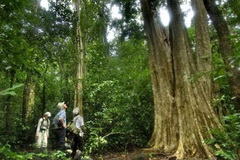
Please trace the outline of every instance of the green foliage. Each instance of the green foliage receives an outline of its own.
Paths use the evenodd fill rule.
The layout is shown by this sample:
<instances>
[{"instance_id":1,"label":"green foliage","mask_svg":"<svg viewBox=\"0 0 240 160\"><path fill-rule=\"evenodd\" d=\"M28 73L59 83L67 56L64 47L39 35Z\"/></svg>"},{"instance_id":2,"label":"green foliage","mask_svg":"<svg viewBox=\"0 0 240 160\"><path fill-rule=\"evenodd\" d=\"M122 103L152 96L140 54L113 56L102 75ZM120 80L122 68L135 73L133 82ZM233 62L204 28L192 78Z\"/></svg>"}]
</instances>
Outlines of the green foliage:
<instances>
[{"instance_id":1,"label":"green foliage","mask_svg":"<svg viewBox=\"0 0 240 160\"><path fill-rule=\"evenodd\" d=\"M212 133L214 138L206 142L210 145L214 147L216 156L220 157L226 160L235 160L240 158L240 141L239 143L240 135L240 114L238 113L234 113L236 114L229 115L224 117L224 129L222 130L213 130Z\"/></svg>"},{"instance_id":2,"label":"green foliage","mask_svg":"<svg viewBox=\"0 0 240 160\"><path fill-rule=\"evenodd\" d=\"M15 126L11 125L11 127L9 131L4 131L6 130L2 129L0 138L0 142L4 144L8 144L12 146L13 149L19 149L32 148L28 145L31 143L33 143L34 137L31 135L34 135L35 130L33 131L31 131L31 129L30 125L24 124L23 125L21 117L15 116L17 117L13 117L12 121L15 122ZM13 128L14 126L14 130ZM29 143L26 143L27 142Z\"/></svg>"},{"instance_id":3,"label":"green foliage","mask_svg":"<svg viewBox=\"0 0 240 160\"><path fill-rule=\"evenodd\" d=\"M16 94L17 96L11 97L11 101L4 99L6 96L0 96L3 107L9 103L9 111L2 107L0 111L0 116L4 119L0 123L1 134L0 141L4 144L10 144L14 150L33 149L34 137L37 121L44 111L51 111L54 115L57 111L55 106L58 101L63 100L69 103L68 120L70 120L74 97L74 82L76 58L75 36L75 14L69 8L69 1L62 1L57 5L54 1L48 11L38 8L34 1L21 1L15 3L4 0L1 4L0 8L8 18L0 22L0 65L1 70L0 77L2 80L0 83L1 95L11 96ZM86 153L94 153L104 151L109 149L114 150L123 150L127 147L141 147L146 144L151 134L152 125L153 119L152 96L146 47L142 32L144 27L131 18L138 16L138 8L129 8L133 3L129 1L124 2L124 13L128 18L128 24L123 27L123 39L129 39L124 43L116 41L112 43L112 47L109 51L106 39L107 26L109 22L109 10L106 6L109 0L92 2L90 1L85 1L85 7L82 12L81 19L81 24L86 56L86 77L84 83L84 116L88 129L86 132ZM25 124L22 121L22 102L24 95L22 95L24 87L15 86L7 90L3 90L7 86L11 86L10 82L14 84L23 84L28 74L32 75L35 86L35 104L32 115ZM38 154L38 157L53 159L58 159L65 156L61 153L53 153L52 156L43 154ZM9 155L13 154L24 157L24 154L11 152L9 147ZM9 118L9 126L6 125L6 118ZM8 8L13 9L10 13ZM17 4L20 5L18 9Z\"/></svg>"},{"instance_id":4,"label":"green foliage","mask_svg":"<svg viewBox=\"0 0 240 160\"><path fill-rule=\"evenodd\" d=\"M33 149L34 137L37 121L44 111L51 111L53 115L57 112L56 103L62 99L69 104L67 119L71 120L71 110L74 99L74 79L76 67L76 46L75 31L76 13L71 10L69 5L70 1L52 2L48 11L42 9L32 0L1 0L0 5L0 54L0 90L0 100L1 104L0 115L1 119L0 124L0 143L5 144L10 144L12 148L8 145L0 147L0 159L65 159L66 154L62 152L25 153L13 152L12 150L24 150ZM82 36L84 47L86 71L83 88L84 117L87 129L85 133L85 150L86 154L108 151L121 151L135 147L144 147L150 138L153 127L153 101L147 50L143 26L139 21L140 6L137 2L130 0L98 0L94 1L82 1L81 22ZM208 142L215 147L217 156L229 160L239 159L239 114L234 114L224 118L225 128L221 131L213 131L214 138ZM196 79L204 74L214 75L214 82L220 86L218 91L223 95L216 99L215 104L227 110L233 108L227 79L230 75L226 71L222 58L218 51L218 43L216 33L211 29L211 35L214 63L213 73L196 73ZM23 87L15 84L23 84L28 74L33 75L36 88L35 93L35 104L32 115L24 125L22 121L22 111ZM233 25L237 26L239 17L239 2L235 0L224 3L229 5L233 10L227 9L225 12ZM124 18L116 20L111 20L109 6L118 5ZM239 65L240 53L240 44L238 36L233 36L229 38L234 42L236 65ZM115 39L110 45L107 41L107 30L115 26L117 35L121 35L119 39ZM157 6L164 5L166 1L151 0L149 5ZM191 41L191 45L195 47L193 28L188 28ZM232 31L239 35L239 26ZM5 125L8 117L10 126ZM5 108L9 104L9 111Z\"/></svg>"},{"instance_id":5,"label":"green foliage","mask_svg":"<svg viewBox=\"0 0 240 160\"><path fill-rule=\"evenodd\" d=\"M127 148L136 147L143 147L147 142L151 134L153 117L152 98L149 70L146 47L142 40L134 40L134 39L123 43L121 42L117 42L116 55L105 58L105 55L99 54L99 50L96 50L99 46L95 44L89 48L88 63L88 72L85 83L84 97L85 101L85 119L88 121L87 126L88 130L86 133L86 150L93 153L107 151L105 150L118 151L122 151Z\"/></svg>"},{"instance_id":6,"label":"green foliage","mask_svg":"<svg viewBox=\"0 0 240 160\"><path fill-rule=\"evenodd\" d=\"M10 88L0 91L0 95L3 96L9 95L14 96L17 94L13 91L16 89L23 86L23 84L19 84L17 85L16 85Z\"/></svg>"},{"instance_id":7,"label":"green foliage","mask_svg":"<svg viewBox=\"0 0 240 160\"><path fill-rule=\"evenodd\" d=\"M32 159L33 155L32 153L20 153L22 154L18 153L12 152L9 145L5 145L5 146L0 147L0 157L1 159L10 160L27 160Z\"/></svg>"},{"instance_id":8,"label":"green foliage","mask_svg":"<svg viewBox=\"0 0 240 160\"><path fill-rule=\"evenodd\" d=\"M34 153L17 152L13 152L11 149L10 145L5 145L0 147L0 159L9 160L43 160L41 159L48 160L70 160L70 158L66 158L66 153L65 153L61 151L50 152Z\"/></svg>"},{"instance_id":9,"label":"green foliage","mask_svg":"<svg viewBox=\"0 0 240 160\"><path fill-rule=\"evenodd\" d=\"M236 27L238 26L240 18L240 12L238 8L239 8L240 4L240 2L237 0L230 0L228 1L222 1L222 5L220 6L222 10L228 21L228 24L232 25Z\"/></svg>"},{"instance_id":10,"label":"green foliage","mask_svg":"<svg viewBox=\"0 0 240 160\"><path fill-rule=\"evenodd\" d=\"M85 148L84 151L86 154L96 153L97 152L101 152L106 146L108 142L107 141L105 138L105 137L100 136L102 132L102 128L99 125L99 123L91 121L88 121L86 124L86 126L88 126L85 137L87 139L86 143L84 147Z\"/></svg>"},{"instance_id":11,"label":"green foliage","mask_svg":"<svg viewBox=\"0 0 240 160\"><path fill-rule=\"evenodd\" d=\"M61 159L59 160L63 159L67 159L64 157L66 157L66 153L65 153L61 151L57 151L57 152L52 153L50 157L52 158L50 159Z\"/></svg>"},{"instance_id":12,"label":"green foliage","mask_svg":"<svg viewBox=\"0 0 240 160\"><path fill-rule=\"evenodd\" d=\"M214 138L206 142L214 148L216 156L222 159L228 160L232 160L239 159L240 154L239 150L240 145L239 141L240 127L239 123L240 121L240 117L238 113L235 113L234 108L233 100L231 94L231 92L229 86L228 79L230 75L226 72L226 67L224 64L222 57L217 51L217 47L215 43L213 43L213 49L216 50L213 54L214 64L215 67L213 72L215 85L217 86L216 88L219 92L219 96L214 99L215 108L216 112L220 114L221 115L228 115L223 118L223 122L224 126L223 130L216 130L212 131L213 136ZM233 59L237 58L237 53L235 58Z\"/></svg>"},{"instance_id":13,"label":"green foliage","mask_svg":"<svg viewBox=\"0 0 240 160\"><path fill-rule=\"evenodd\" d=\"M32 4L33 1L22 1L21 7L14 9L13 13L7 12L9 19L4 19L0 24L0 55L1 53L0 62L2 71L0 74L0 78L4 80L0 81L1 95L18 95L7 101L1 96L2 105L10 103L9 111L1 108L0 115L4 120L0 122L1 135L0 140L3 144L10 144L14 150L24 150L33 149L36 122L45 110L50 111L54 114L58 111L55 106L58 101L63 100L69 103L68 120L71 120L71 109L73 105L74 95L74 82L76 58L75 36L75 14L69 8L68 2L63 1L58 4L52 3L50 9L46 11ZM142 39L143 26L139 25L136 20L130 20L137 15L138 7L133 10L129 10L132 2L124 3L125 9L124 13L128 17L129 23L123 27L123 39L129 39L124 43L116 41L112 43L112 47L109 51L106 39L107 26L109 22L109 9L105 5L110 1L106 0L93 2L89 1L85 1L85 7L82 12L81 19L81 24L86 56L86 77L84 83L84 116L87 128L86 134L86 153L95 153L110 150L123 150L127 147L141 147L146 144L151 134L153 117L152 98L147 53L145 43ZM28 74L32 75L35 86L35 104L32 115L24 125L22 121L22 108L23 88L16 86L7 90L3 90L6 86L10 86L10 82L18 84L23 84ZM61 153L55 152L50 155L44 153L31 156L37 158L59 159L65 156ZM14 154L24 157L24 154L11 152L9 147L9 154ZM9 125L7 128L5 119L9 118ZM8 1L4 1L6 6L12 5Z\"/></svg>"}]
</instances>

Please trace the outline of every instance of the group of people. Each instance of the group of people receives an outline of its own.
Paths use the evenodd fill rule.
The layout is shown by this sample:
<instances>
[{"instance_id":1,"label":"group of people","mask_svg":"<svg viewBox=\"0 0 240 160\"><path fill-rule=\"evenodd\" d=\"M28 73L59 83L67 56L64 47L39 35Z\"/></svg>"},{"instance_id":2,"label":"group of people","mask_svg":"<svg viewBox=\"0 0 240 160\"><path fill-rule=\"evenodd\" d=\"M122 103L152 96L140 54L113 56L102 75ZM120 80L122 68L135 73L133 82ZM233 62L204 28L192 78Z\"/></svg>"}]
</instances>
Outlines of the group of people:
<instances>
[{"instance_id":1,"label":"group of people","mask_svg":"<svg viewBox=\"0 0 240 160\"><path fill-rule=\"evenodd\" d=\"M61 150L65 150L65 144L66 130L68 127L66 117L66 109L69 107L63 102L59 102L57 105L59 111L55 116L53 119L53 131L55 138L55 149ZM84 126L84 122L83 118L79 113L79 108L75 108L74 110L73 108L73 113L74 117L72 121L72 125L76 128L77 132L73 136L71 146L72 152L72 156L73 160L76 155L77 150L78 150L82 151L83 147L83 136L84 132L83 130ZM50 124L50 120L48 119L52 116L50 112L45 112L47 113L44 113L43 117L39 119L36 131L36 137L37 147L40 148L47 148L48 143Z\"/></svg>"}]
</instances>

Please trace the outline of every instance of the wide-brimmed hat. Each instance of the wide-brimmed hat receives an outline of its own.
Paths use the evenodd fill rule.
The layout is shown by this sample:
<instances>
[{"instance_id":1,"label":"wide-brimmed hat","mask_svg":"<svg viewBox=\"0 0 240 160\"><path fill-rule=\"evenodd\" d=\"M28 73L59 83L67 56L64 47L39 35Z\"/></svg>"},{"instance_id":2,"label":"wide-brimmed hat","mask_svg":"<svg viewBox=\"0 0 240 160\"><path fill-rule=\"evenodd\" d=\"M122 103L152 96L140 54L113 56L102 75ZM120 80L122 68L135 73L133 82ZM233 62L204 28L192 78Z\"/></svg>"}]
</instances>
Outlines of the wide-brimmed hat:
<instances>
[{"instance_id":1,"label":"wide-brimmed hat","mask_svg":"<svg viewBox=\"0 0 240 160\"><path fill-rule=\"evenodd\" d=\"M66 102L59 102L57 105L58 108L61 109L64 107L65 103Z\"/></svg>"}]
</instances>

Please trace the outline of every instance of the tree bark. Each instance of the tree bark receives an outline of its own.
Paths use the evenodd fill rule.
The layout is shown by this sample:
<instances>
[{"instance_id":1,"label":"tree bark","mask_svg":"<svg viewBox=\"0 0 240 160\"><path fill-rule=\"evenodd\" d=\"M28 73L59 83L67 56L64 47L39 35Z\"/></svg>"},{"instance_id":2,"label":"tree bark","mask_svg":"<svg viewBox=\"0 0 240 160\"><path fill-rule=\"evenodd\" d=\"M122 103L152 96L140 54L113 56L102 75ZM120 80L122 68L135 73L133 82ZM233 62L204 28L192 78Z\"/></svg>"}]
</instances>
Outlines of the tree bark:
<instances>
[{"instance_id":1,"label":"tree bark","mask_svg":"<svg viewBox=\"0 0 240 160\"><path fill-rule=\"evenodd\" d=\"M155 113L154 130L151 138L149 142L152 147L151 150L160 151L166 154L175 156L179 159L188 158L207 158L214 159L213 155L208 147L204 142L205 139L211 138L210 128L220 128L221 126L218 119L213 110L211 103L211 97L207 96L211 93L211 81L209 77L204 77L200 79L195 79L194 81L190 81L200 69L200 71L210 70L211 64L211 56L207 60L203 57L207 55L210 56L209 50L210 44L201 41L210 39L207 35L206 22L201 26L199 26L201 30L197 35L198 40L197 41L196 51L199 59L197 64L194 64L193 55L189 46L189 42L178 0L168 0L168 8L170 13L171 19L169 30L169 42L168 38L159 22L154 15L155 11L151 8L153 7L149 0L141 0L142 11L143 13L145 30L147 35L151 73L153 88ZM194 2L198 10L197 14L197 23L200 24L203 19L206 18L202 9L203 2ZM205 63L207 64L206 68L200 63ZM206 48L201 49L202 45ZM199 36L203 33L202 37Z\"/></svg>"},{"instance_id":2,"label":"tree bark","mask_svg":"<svg viewBox=\"0 0 240 160\"><path fill-rule=\"evenodd\" d=\"M192 4L193 8L196 13L194 18L195 22L195 26L196 44L195 48L196 60L196 68L197 73L196 78L198 78L198 82L199 80L204 88L203 89L206 97L209 97L210 104L212 107L212 95L213 91L212 80L212 75L211 77L213 67L212 63L212 59L211 44L209 35L208 30L208 20L205 7L204 8L204 4L202 0L196 1L198 0L192 0Z\"/></svg>"},{"instance_id":3,"label":"tree bark","mask_svg":"<svg viewBox=\"0 0 240 160\"><path fill-rule=\"evenodd\" d=\"M144 20L145 26L145 30L147 34L148 41L149 55L149 60L151 72L151 77L153 86L154 102L155 117L154 124L154 130L152 136L149 143L153 146L153 149L159 149L166 153L172 153L176 148L176 144L178 135L176 131L178 128L178 124L177 120L170 117L176 117L177 113L172 111L175 110L174 101L174 91L175 87L174 84L175 78L173 72L173 65L171 52L167 36L164 31L155 18L150 4L148 0L141 0L142 9ZM168 134L165 133L168 132Z\"/></svg>"},{"instance_id":4,"label":"tree bark","mask_svg":"<svg viewBox=\"0 0 240 160\"><path fill-rule=\"evenodd\" d=\"M234 98L235 106L236 110L240 111L240 84L239 82L240 76L238 68L238 65L233 52L233 48L231 43L230 36L231 35L227 24L226 21L223 16L221 11L218 8L214 0L204 0L205 7L216 30L218 35L219 41L220 52L221 52L224 62L226 66L226 71L228 72L229 78L229 82L232 95Z\"/></svg>"},{"instance_id":5,"label":"tree bark","mask_svg":"<svg viewBox=\"0 0 240 160\"><path fill-rule=\"evenodd\" d=\"M78 53L77 54L77 64L76 79L76 83L74 99L74 108L79 107L79 111L80 115L83 115L83 101L82 97L83 91L83 81L84 75L83 71L84 63L84 50L82 41L80 21L81 20L80 17L81 13L80 0L78 0L75 2L77 13L78 18L76 26L76 33L77 49Z\"/></svg>"},{"instance_id":6,"label":"tree bark","mask_svg":"<svg viewBox=\"0 0 240 160\"><path fill-rule=\"evenodd\" d=\"M28 72L27 77L25 81L23 94L23 98L22 113L22 120L24 125L27 120L32 115L33 109L35 102L35 86L33 78L33 76L30 72L29 74Z\"/></svg>"}]
</instances>

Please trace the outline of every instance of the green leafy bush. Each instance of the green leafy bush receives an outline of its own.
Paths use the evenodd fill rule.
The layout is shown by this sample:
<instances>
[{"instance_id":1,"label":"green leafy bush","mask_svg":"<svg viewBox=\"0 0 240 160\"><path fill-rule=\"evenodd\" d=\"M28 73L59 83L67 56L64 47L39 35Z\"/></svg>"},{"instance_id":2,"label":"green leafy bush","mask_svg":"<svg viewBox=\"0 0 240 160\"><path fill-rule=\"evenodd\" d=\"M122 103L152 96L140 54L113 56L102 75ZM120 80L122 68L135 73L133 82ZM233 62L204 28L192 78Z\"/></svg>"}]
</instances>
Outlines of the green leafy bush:
<instances>
[{"instance_id":1,"label":"green leafy bush","mask_svg":"<svg viewBox=\"0 0 240 160\"><path fill-rule=\"evenodd\" d=\"M225 160L235 160L240 159L240 114L238 113L234 113L236 114L229 115L224 117L224 129L222 130L213 130L212 135L213 133L214 138L208 141L207 143L214 147L216 156L221 158Z\"/></svg>"},{"instance_id":2,"label":"green leafy bush","mask_svg":"<svg viewBox=\"0 0 240 160\"><path fill-rule=\"evenodd\" d=\"M37 153L33 153L17 152L13 152L10 145L5 145L0 147L0 159L7 160L57 160L70 160L70 158L65 158L67 157L66 153L65 153L61 151L47 152Z\"/></svg>"},{"instance_id":3,"label":"green leafy bush","mask_svg":"<svg viewBox=\"0 0 240 160\"><path fill-rule=\"evenodd\" d=\"M12 151L11 152L10 145L6 145L1 147L0 148L0 159L11 160L25 160L32 159L33 155L32 153L28 153L26 154L27 153L22 154L24 153L19 154L21 153L16 153Z\"/></svg>"}]
</instances>

